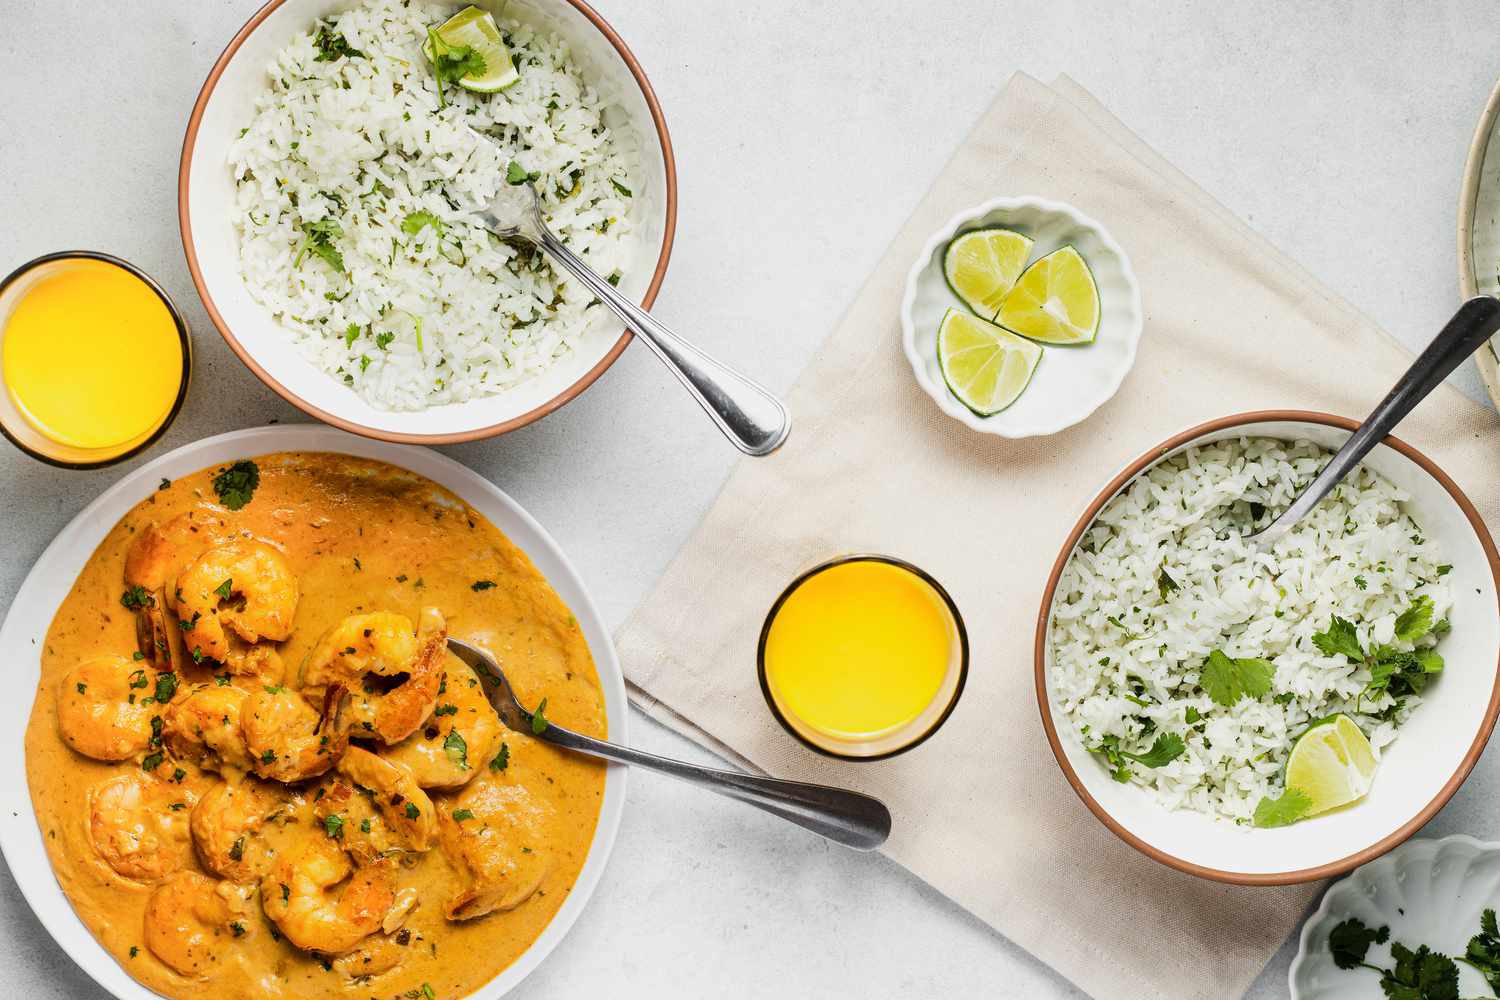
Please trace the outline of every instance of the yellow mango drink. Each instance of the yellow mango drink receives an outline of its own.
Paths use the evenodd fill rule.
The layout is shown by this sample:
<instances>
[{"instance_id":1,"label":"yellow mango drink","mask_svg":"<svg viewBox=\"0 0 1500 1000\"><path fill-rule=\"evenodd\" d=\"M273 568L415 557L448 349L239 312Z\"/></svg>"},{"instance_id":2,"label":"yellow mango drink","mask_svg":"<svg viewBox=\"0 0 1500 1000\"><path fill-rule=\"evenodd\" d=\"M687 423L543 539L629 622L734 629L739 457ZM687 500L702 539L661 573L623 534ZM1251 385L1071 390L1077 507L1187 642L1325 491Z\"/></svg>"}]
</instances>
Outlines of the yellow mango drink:
<instances>
[{"instance_id":1,"label":"yellow mango drink","mask_svg":"<svg viewBox=\"0 0 1500 1000\"><path fill-rule=\"evenodd\" d=\"M852 556L818 566L793 582L772 608L761 636L759 663L762 688L773 713L792 734L819 752L852 759L875 759L910 749L937 729L959 698L967 667L967 639L953 600L930 577L910 564L884 556Z\"/></svg>"},{"instance_id":2,"label":"yellow mango drink","mask_svg":"<svg viewBox=\"0 0 1500 1000\"><path fill-rule=\"evenodd\" d=\"M121 261L94 255L63 255L37 260L11 276L0 289L0 382L5 387L0 403L0 427L13 442L40 459L64 466L94 467L124 458L151 443L176 413L186 389L191 359L186 329L167 298L150 280Z\"/></svg>"}]
</instances>

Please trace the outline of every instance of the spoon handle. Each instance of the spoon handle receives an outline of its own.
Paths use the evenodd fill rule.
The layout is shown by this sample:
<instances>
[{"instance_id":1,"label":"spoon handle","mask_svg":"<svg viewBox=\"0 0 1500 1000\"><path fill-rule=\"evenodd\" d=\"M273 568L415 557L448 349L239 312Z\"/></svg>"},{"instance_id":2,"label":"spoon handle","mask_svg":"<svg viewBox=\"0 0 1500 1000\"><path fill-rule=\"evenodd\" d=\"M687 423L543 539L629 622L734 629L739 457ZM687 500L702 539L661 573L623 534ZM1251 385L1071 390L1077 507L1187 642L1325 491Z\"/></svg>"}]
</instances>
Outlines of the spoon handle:
<instances>
[{"instance_id":1,"label":"spoon handle","mask_svg":"<svg viewBox=\"0 0 1500 1000\"><path fill-rule=\"evenodd\" d=\"M1500 329L1500 299L1486 295L1479 295L1465 302L1403 375L1388 395L1355 431L1312 482L1277 519L1258 534L1270 541L1304 516L1348 474L1405 416L1458 366Z\"/></svg>"},{"instance_id":2,"label":"spoon handle","mask_svg":"<svg viewBox=\"0 0 1500 1000\"><path fill-rule=\"evenodd\" d=\"M827 786L784 780L700 766L601 741L551 724L537 737L561 747L610 760L664 773L757 807L847 847L865 851L877 849L887 840L891 827L891 816L885 804L868 795Z\"/></svg>"},{"instance_id":3,"label":"spoon handle","mask_svg":"<svg viewBox=\"0 0 1500 1000\"><path fill-rule=\"evenodd\" d=\"M790 431L790 416L784 404L772 393L743 374L718 361L685 340L629 300L585 264L552 233L544 228L537 234L541 246L579 279L638 335L688 389L731 442L747 455L764 456L778 449Z\"/></svg>"}]
</instances>

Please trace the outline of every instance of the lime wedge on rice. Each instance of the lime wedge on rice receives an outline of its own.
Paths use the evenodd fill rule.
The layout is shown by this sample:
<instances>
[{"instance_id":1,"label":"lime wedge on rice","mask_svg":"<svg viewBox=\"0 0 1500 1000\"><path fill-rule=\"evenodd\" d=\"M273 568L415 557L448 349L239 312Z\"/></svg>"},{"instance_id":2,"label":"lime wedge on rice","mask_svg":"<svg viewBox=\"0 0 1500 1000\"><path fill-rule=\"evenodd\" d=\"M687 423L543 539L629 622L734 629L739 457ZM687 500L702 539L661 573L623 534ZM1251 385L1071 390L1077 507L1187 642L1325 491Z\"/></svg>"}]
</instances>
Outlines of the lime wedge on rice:
<instances>
[{"instance_id":1,"label":"lime wedge on rice","mask_svg":"<svg viewBox=\"0 0 1500 1000\"><path fill-rule=\"evenodd\" d=\"M1279 826L1323 813L1358 800L1368 793L1378 764L1372 747L1358 726L1348 716L1340 714L1313 723L1295 743L1286 767L1285 790L1278 800L1264 799L1256 809L1254 824L1258 826Z\"/></svg>"},{"instance_id":2,"label":"lime wedge on rice","mask_svg":"<svg viewBox=\"0 0 1500 1000\"><path fill-rule=\"evenodd\" d=\"M1033 244L1032 240L1018 233L1002 229L982 229L963 233L948 244L943 257L944 275L952 291L977 314L988 320L994 320L1002 300L1011 289L1024 268Z\"/></svg>"},{"instance_id":3,"label":"lime wedge on rice","mask_svg":"<svg viewBox=\"0 0 1500 1000\"><path fill-rule=\"evenodd\" d=\"M962 403L979 416L990 416L1008 407L1020 396L1030 382L1043 353L1041 347L994 324L951 307L946 313L938 330L937 345L939 365L948 388Z\"/></svg>"},{"instance_id":4,"label":"lime wedge on rice","mask_svg":"<svg viewBox=\"0 0 1500 1000\"><path fill-rule=\"evenodd\" d=\"M434 30L439 42L451 49L466 47L483 57L484 71L466 75L459 79L459 85L468 90L480 93L495 93L518 82L520 77L492 15L474 6L469 6L456 14ZM435 61L432 39L430 35L421 49L429 61Z\"/></svg>"},{"instance_id":5,"label":"lime wedge on rice","mask_svg":"<svg viewBox=\"0 0 1500 1000\"><path fill-rule=\"evenodd\" d=\"M1046 344L1067 345L1089 344L1094 340L1100 323L1100 301L1094 277L1081 255L1072 246L1065 246L1031 263L1000 304L996 322L1021 335Z\"/></svg>"}]
</instances>

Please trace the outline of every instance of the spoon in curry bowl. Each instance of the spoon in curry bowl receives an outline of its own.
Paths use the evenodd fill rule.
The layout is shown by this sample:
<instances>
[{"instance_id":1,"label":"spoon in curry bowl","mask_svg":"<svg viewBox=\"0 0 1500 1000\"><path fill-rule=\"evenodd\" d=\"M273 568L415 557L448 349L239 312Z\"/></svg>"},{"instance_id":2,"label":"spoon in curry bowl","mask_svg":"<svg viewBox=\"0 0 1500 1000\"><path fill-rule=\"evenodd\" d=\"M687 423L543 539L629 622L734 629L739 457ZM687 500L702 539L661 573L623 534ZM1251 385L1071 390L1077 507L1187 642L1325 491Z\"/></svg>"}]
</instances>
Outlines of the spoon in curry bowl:
<instances>
[{"instance_id":1,"label":"spoon in curry bowl","mask_svg":"<svg viewBox=\"0 0 1500 1000\"><path fill-rule=\"evenodd\" d=\"M880 800L859 793L827 786L764 777L686 763L603 741L564 728L522 707L498 663L484 650L449 636L448 648L479 675L489 701L506 727L572 751L665 773L758 807L842 845L864 851L877 849L887 840L891 827L891 813Z\"/></svg>"}]
</instances>

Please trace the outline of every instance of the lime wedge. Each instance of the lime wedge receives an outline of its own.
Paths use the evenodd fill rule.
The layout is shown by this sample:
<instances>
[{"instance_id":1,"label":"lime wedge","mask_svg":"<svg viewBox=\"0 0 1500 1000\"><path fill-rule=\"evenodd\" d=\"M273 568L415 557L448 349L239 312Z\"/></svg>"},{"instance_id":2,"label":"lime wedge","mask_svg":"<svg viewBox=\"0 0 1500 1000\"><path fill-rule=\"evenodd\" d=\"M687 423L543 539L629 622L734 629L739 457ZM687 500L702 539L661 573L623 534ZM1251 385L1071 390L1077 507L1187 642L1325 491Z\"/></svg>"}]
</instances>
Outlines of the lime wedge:
<instances>
[{"instance_id":1,"label":"lime wedge","mask_svg":"<svg viewBox=\"0 0 1500 1000\"><path fill-rule=\"evenodd\" d=\"M994 324L950 307L942 320L937 337L938 360L947 386L962 403L979 416L990 416L1008 407L1020 396L1030 382L1043 353L1041 347Z\"/></svg>"},{"instance_id":2,"label":"lime wedge","mask_svg":"<svg viewBox=\"0 0 1500 1000\"><path fill-rule=\"evenodd\" d=\"M491 14L474 6L469 6L451 17L434 31L441 44L451 49L466 47L481 55L485 69L481 72L468 74L458 80L459 85L468 90L480 93L494 93L515 84L520 78L498 28ZM432 39L430 35L421 49L429 61L435 61Z\"/></svg>"},{"instance_id":3,"label":"lime wedge","mask_svg":"<svg viewBox=\"0 0 1500 1000\"><path fill-rule=\"evenodd\" d=\"M994 320L1002 300L1011 289L1024 268L1033 244L1032 240L1018 233L1002 229L982 229L963 233L949 243L944 253L943 265L945 277L952 291L977 314L988 320Z\"/></svg>"},{"instance_id":4,"label":"lime wedge","mask_svg":"<svg viewBox=\"0 0 1500 1000\"><path fill-rule=\"evenodd\" d=\"M1100 320L1100 306L1098 292L1092 273L1080 254L1072 246L1065 246L1039 259L1027 268L1000 304L996 321L1010 330L1042 343L1065 345L1088 344L1096 338Z\"/></svg>"},{"instance_id":5,"label":"lime wedge","mask_svg":"<svg viewBox=\"0 0 1500 1000\"><path fill-rule=\"evenodd\" d=\"M1314 725L1298 739L1288 760L1286 772L1286 788L1299 790L1310 800L1304 816L1312 816L1360 799L1367 793L1372 783L1377 763L1372 747L1358 726L1344 714Z\"/></svg>"}]
</instances>

